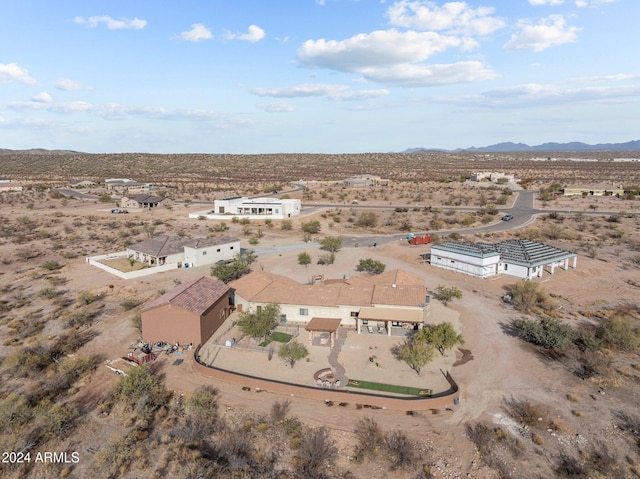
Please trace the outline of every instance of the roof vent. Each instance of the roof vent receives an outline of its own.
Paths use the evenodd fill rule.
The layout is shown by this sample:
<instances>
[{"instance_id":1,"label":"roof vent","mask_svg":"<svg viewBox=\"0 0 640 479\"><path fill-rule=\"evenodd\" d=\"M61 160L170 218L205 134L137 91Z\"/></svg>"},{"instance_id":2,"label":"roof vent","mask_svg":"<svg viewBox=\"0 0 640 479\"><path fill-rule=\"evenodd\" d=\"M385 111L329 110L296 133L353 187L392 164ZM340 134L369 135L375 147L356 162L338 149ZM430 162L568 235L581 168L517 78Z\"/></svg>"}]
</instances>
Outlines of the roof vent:
<instances>
[{"instance_id":1,"label":"roof vent","mask_svg":"<svg viewBox=\"0 0 640 479\"><path fill-rule=\"evenodd\" d=\"M396 284L395 283L391 285L393 287L391 288L396 288Z\"/></svg>"}]
</instances>

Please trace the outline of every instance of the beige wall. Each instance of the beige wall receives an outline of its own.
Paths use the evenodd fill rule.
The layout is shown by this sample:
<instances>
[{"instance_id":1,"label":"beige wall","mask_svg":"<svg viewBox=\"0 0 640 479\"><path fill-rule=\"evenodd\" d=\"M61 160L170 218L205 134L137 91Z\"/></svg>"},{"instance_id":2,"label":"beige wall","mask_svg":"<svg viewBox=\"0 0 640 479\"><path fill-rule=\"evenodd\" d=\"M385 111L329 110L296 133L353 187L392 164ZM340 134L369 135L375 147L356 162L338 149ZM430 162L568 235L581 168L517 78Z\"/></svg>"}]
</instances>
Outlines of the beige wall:
<instances>
[{"instance_id":1,"label":"beige wall","mask_svg":"<svg viewBox=\"0 0 640 479\"><path fill-rule=\"evenodd\" d=\"M142 339L152 344L161 341L173 343L187 344L192 343L197 346L205 341L217 330L227 317L229 300L226 294L205 312L201 317L197 314L169 304L158 307L141 313L142 321Z\"/></svg>"}]
</instances>

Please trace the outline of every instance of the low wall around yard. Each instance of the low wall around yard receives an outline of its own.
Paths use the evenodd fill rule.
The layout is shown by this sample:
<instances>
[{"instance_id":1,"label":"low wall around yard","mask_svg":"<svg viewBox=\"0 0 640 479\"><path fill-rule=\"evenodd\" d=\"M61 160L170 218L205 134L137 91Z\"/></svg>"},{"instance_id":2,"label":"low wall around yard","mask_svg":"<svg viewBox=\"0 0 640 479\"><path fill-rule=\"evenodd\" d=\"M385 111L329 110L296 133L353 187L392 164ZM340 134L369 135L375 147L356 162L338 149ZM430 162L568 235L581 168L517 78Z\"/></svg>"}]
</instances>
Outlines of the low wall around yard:
<instances>
[{"instance_id":1,"label":"low wall around yard","mask_svg":"<svg viewBox=\"0 0 640 479\"><path fill-rule=\"evenodd\" d=\"M455 405L459 396L459 388L450 373L441 371L450 385L450 389L444 392L435 394L431 397L402 397L378 395L342 390L334 390L300 385L256 377L221 369L203 364L199 359L200 345L194 353L193 366L196 371L205 377L230 383L236 384L241 387L245 387L277 394L321 401L332 401L337 404L342 403L348 403L365 407L382 408L403 411L421 411L451 407Z\"/></svg>"},{"instance_id":2,"label":"low wall around yard","mask_svg":"<svg viewBox=\"0 0 640 479\"><path fill-rule=\"evenodd\" d=\"M131 279L171 270L177 269L177 264L167 264L159 266L155 266L134 271L128 272L124 272L106 265L102 261L128 257L128 251L124 251L120 252L94 256L85 258L88 264L99 268L109 273L124 279Z\"/></svg>"}]
</instances>

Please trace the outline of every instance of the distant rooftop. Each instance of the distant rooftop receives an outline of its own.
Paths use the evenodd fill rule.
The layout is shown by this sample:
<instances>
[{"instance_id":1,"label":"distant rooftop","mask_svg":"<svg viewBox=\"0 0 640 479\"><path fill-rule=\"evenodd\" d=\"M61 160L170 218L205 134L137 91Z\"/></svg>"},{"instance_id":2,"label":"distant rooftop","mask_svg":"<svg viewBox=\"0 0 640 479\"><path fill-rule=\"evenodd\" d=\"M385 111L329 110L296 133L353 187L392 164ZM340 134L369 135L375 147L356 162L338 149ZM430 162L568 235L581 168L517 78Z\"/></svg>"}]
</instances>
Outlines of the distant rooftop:
<instances>
[{"instance_id":1,"label":"distant rooftop","mask_svg":"<svg viewBox=\"0 0 640 479\"><path fill-rule=\"evenodd\" d=\"M128 249L156 257L160 257L184 252L184 247L198 248L203 247L226 244L239 241L237 238L226 236L207 238L191 238L176 236L160 235L138 243L130 245Z\"/></svg>"}]
</instances>

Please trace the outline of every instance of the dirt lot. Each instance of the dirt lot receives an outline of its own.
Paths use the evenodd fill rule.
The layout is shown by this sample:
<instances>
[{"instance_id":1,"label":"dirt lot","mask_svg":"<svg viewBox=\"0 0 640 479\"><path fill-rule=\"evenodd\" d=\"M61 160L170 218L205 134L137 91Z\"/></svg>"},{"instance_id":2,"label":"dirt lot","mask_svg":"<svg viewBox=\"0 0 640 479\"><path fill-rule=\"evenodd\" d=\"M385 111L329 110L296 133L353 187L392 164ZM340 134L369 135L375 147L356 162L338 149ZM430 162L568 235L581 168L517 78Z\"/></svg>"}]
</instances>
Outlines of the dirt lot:
<instances>
[{"instance_id":1,"label":"dirt lot","mask_svg":"<svg viewBox=\"0 0 640 479\"><path fill-rule=\"evenodd\" d=\"M618 411L638 411L638 354L621 355L609 375L582 380L560 362L547 358L509 333L508 325L521 315L499 299L515 280L505 276L482 280L433 268L421 262L420 255L429 247L413 247L402 241L372 247L344 248L330 267L313 263L306 268L296 263L299 251L308 251L314 259L319 253L317 243L304 243L300 223L317 218L322 222L322 234L352 234L355 230L346 217L357 219L358 213L344 213L338 223L329 207L295 219L291 231L282 231L278 224L252 223L249 235L242 225L229 222L226 233L243 237L242 246L256 248L260 253L254 268L285 275L302 282L317 274L337 278L354 275L359 259L372 258L384 262L388 269L401 268L422 276L430 290L441 284L460 287L464 298L449 305L450 312L437 305L438 314L457 325L473 358L457 367L451 364L463 354L456 350L434 366L448 366L461 388L459 407L412 415L386 410L372 411L324 406L314 401L291 398L291 414L310 426L328 426L339 448L338 465L358 477L416 477L416 469L392 471L382 462L371 460L357 465L350 461L356 420L373 416L384 431L401 430L420 444L434 477L499 478L498 466L489 467L469 437L469 426L485 422L503 428L522 444L523 455L507 461L513 477L550 477L551 464L560 449L573 456L605 442L618 465L619 477L633 477L629 471L637 467L633 446L615 418ZM188 219L187 215L196 205L111 216L101 204L55 198L32 192L2 200L3 235L0 244L1 308L0 313L1 357L8 357L17 348L47 343L68 330L93 336L75 355L97 358L98 367L70 389L64 401L80 405L85 415L73 432L47 444L49 448L80 451L81 461L69 469L70 477L86 477L93 468L93 453L131 428L121 415L101 416L99 406L119 379L103 362L124 355L139 335L129 322L135 311L128 306L142 304L180 283L210 273L208 268L187 269L126 281L87 265L85 256L120 250L128 243L161 233L206 236L215 223ZM577 268L545 275L539 281L555 302L558 314L572 326L593 320L593 313L636 301L639 292L640 218L621 216L609 222L610 215L563 215L554 217L543 215L525 229L476 239L487 241L526 235L579 253ZM269 393L256 394L231 384L217 383L223 413L233 419L245 414L268 415L277 397ZM182 365L172 365L177 356L161 356L155 367L176 399L208 382L191 369L191 352L184 353ZM638 200L563 198L538 205L550 210L638 212ZM532 428L541 438L543 446L532 443L530 431L507 413L506 403L513 399L530 401L560 426ZM463 184L453 184L441 192L432 183L426 199L443 208L451 195L467 199L460 204L479 207L480 196ZM416 374L383 352L385 338L376 338L382 369L374 371L387 378L412 378ZM356 230L363 235L397 230L401 213L380 212L379 227ZM4 371L3 397L13 390L24 390L35 384L36 378L19 379ZM344 355L349 374L368 375L367 360L352 364L358 344ZM235 357L249 372L283 366L276 357L267 364ZM291 372L305 375L322 362L324 351L313 351L311 369L297 365ZM61 468L32 468L30 477L46 477ZM147 476L149 468L122 472L121 478ZM390 198L378 197L381 202L403 201L408 193L399 191ZM350 192L345 201L362 201L363 192ZM249 245L249 237L261 230L258 245ZM71 329L71 320L84 321L80 330ZM90 295L92 300L83 305L82 293ZM429 227L414 218L410 223ZM93 314L77 319L88 310Z\"/></svg>"}]
</instances>

